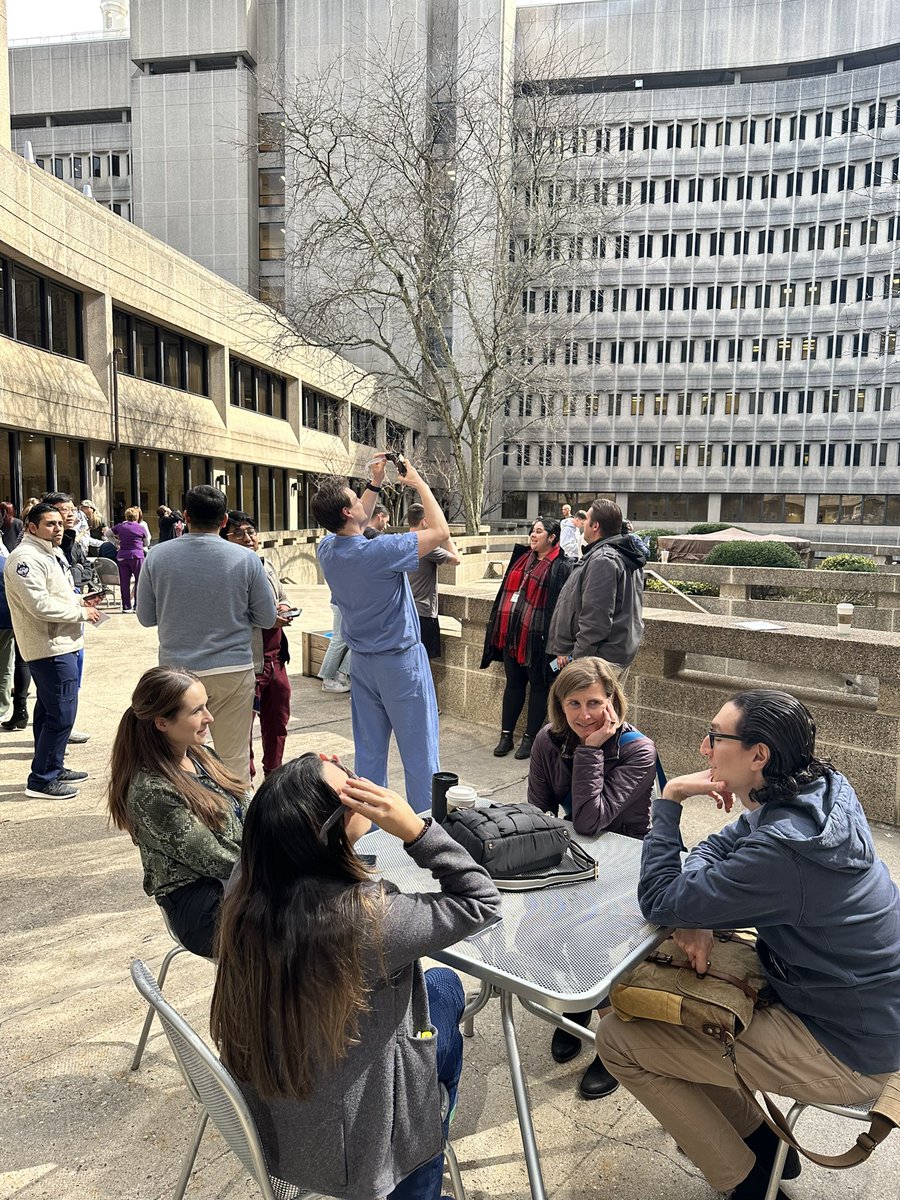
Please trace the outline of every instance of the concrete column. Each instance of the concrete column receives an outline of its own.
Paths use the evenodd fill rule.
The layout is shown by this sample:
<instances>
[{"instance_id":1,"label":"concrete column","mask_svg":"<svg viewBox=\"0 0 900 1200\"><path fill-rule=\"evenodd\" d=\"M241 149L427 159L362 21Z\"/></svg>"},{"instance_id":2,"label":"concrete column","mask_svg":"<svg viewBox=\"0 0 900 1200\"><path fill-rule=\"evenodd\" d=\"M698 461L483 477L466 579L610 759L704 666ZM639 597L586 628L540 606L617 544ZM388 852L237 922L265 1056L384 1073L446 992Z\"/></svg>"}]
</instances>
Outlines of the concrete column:
<instances>
[{"instance_id":1,"label":"concrete column","mask_svg":"<svg viewBox=\"0 0 900 1200\"><path fill-rule=\"evenodd\" d=\"M710 494L708 497L708 511L707 518L709 522L721 522L721 502L722 498L721 494Z\"/></svg>"},{"instance_id":2,"label":"concrete column","mask_svg":"<svg viewBox=\"0 0 900 1200\"><path fill-rule=\"evenodd\" d=\"M804 526L815 528L817 524L818 510L818 494L807 494L805 498L804 519Z\"/></svg>"},{"instance_id":3,"label":"concrete column","mask_svg":"<svg viewBox=\"0 0 900 1200\"><path fill-rule=\"evenodd\" d=\"M208 355L208 383L209 397L226 426L229 422L230 388L230 378L228 370L228 357L224 347L210 347Z\"/></svg>"},{"instance_id":4,"label":"concrete column","mask_svg":"<svg viewBox=\"0 0 900 1200\"><path fill-rule=\"evenodd\" d=\"M0 0L0 146L11 149L9 78L9 72L7 42L7 5L6 0Z\"/></svg>"},{"instance_id":5,"label":"concrete column","mask_svg":"<svg viewBox=\"0 0 900 1200\"><path fill-rule=\"evenodd\" d=\"M529 492L527 496L526 519L530 522L534 522L539 516L539 492Z\"/></svg>"}]
</instances>

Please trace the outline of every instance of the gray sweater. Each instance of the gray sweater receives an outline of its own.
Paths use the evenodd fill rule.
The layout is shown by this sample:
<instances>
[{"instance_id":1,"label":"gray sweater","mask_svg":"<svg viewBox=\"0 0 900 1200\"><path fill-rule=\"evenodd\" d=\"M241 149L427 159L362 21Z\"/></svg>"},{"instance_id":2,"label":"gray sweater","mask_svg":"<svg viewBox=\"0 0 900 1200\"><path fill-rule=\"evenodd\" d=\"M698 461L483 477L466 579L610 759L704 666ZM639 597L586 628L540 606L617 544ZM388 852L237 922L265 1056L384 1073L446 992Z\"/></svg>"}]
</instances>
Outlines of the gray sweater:
<instances>
[{"instance_id":1,"label":"gray sweater","mask_svg":"<svg viewBox=\"0 0 900 1200\"><path fill-rule=\"evenodd\" d=\"M180 666L199 673L214 673L252 668L251 627L271 628L277 619L274 597L261 560L247 549L210 534L190 534L156 545L147 556L137 590L137 615L142 626L159 626L159 665Z\"/></svg>"},{"instance_id":2,"label":"gray sweater","mask_svg":"<svg viewBox=\"0 0 900 1200\"><path fill-rule=\"evenodd\" d=\"M295 1185L348 1200L369 1200L389 1194L398 1182L441 1151L442 1136L435 1039L418 1038L417 1033L433 1029L429 1019L427 994L419 958L456 943L500 915L500 897L490 877L441 826L433 822L419 841L409 848L410 857L440 882L440 893L403 894L385 883L386 909L382 927L385 979L375 961L370 966L373 987L370 1010L361 1021L360 1041L321 1078L309 1101L261 1099L246 1083L241 1087L257 1123L271 1174Z\"/></svg>"}]
</instances>

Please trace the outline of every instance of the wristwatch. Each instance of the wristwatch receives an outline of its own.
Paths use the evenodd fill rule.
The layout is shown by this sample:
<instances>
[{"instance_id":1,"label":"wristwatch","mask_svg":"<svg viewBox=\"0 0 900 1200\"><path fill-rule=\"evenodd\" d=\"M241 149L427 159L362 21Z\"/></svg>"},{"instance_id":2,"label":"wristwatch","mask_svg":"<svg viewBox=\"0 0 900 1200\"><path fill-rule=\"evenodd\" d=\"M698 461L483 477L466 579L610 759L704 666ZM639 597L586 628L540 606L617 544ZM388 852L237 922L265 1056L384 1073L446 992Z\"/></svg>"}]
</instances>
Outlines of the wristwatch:
<instances>
[{"instance_id":1,"label":"wristwatch","mask_svg":"<svg viewBox=\"0 0 900 1200\"><path fill-rule=\"evenodd\" d=\"M367 482L365 490L371 490L377 494L381 494L382 490L381 486L374 485L371 481Z\"/></svg>"}]
</instances>

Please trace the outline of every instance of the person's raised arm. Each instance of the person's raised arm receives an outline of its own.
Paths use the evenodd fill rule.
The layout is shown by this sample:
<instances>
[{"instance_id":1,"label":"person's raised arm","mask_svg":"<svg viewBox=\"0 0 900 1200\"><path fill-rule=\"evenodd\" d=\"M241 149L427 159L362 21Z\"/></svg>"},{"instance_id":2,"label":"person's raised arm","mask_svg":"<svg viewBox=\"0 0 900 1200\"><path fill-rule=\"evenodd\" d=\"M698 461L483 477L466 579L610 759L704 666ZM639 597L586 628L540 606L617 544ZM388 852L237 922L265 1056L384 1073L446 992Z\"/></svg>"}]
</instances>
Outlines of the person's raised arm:
<instances>
[{"instance_id":1,"label":"person's raised arm","mask_svg":"<svg viewBox=\"0 0 900 1200\"><path fill-rule=\"evenodd\" d=\"M428 486L419 474L411 465L407 464L407 475L400 477L400 482L418 492L427 523L426 528L417 530L416 534L418 541L418 552L420 559L450 540L450 529L442 509Z\"/></svg>"},{"instance_id":2,"label":"person's raised arm","mask_svg":"<svg viewBox=\"0 0 900 1200\"><path fill-rule=\"evenodd\" d=\"M371 467L371 477L370 481L375 487L380 489L384 479L386 465L386 461L383 455L378 455ZM367 488L363 491L362 503L367 520L371 519L374 508L379 499L380 492Z\"/></svg>"}]
</instances>

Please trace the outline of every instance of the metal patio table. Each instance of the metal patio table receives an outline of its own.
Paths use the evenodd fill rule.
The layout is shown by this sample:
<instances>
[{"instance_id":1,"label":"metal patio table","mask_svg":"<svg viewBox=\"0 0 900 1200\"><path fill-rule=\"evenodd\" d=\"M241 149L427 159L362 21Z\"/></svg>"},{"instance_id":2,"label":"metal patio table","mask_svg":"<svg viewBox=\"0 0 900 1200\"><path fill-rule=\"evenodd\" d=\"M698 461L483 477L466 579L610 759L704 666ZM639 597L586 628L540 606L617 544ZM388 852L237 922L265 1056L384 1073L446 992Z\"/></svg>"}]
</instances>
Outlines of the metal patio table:
<instances>
[{"instance_id":1,"label":"metal patio table","mask_svg":"<svg viewBox=\"0 0 900 1200\"><path fill-rule=\"evenodd\" d=\"M574 834L572 838L597 860L600 872L596 880L526 892L502 892L502 919L470 937L429 957L481 980L481 991L465 1007L466 1032L471 1033L473 1016L494 996L498 996L513 1091L533 1200L547 1200L525 1079L520 1058L513 1013L514 996L529 1011L592 1044L593 1033L561 1015L596 1008L622 974L651 952L666 934L641 916L636 897L642 842L607 832L591 839ZM405 892L440 891L437 881L406 854L399 840L376 829L358 842L358 851L377 855L376 872Z\"/></svg>"}]
</instances>

